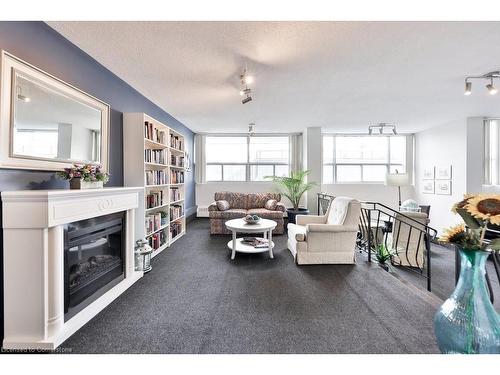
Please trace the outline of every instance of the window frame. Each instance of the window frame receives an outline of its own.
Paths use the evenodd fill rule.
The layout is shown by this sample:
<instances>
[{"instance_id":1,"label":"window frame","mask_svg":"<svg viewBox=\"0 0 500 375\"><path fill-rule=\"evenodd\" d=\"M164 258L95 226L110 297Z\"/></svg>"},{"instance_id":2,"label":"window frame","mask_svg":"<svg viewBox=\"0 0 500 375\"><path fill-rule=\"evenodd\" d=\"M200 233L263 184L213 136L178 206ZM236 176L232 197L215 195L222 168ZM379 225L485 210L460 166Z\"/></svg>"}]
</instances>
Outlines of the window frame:
<instances>
[{"instance_id":1,"label":"window frame","mask_svg":"<svg viewBox=\"0 0 500 375\"><path fill-rule=\"evenodd\" d=\"M483 184L487 186L500 186L500 153L499 149L500 145L500 118L484 118L483 123L483 137L484 141L483 146L483 158L484 171ZM490 122L494 120L497 124L496 137L496 143L493 147L496 151L496 159L494 163L492 163L491 150L491 137ZM495 170L496 178L492 177L492 170Z\"/></svg>"},{"instance_id":2,"label":"window frame","mask_svg":"<svg viewBox=\"0 0 500 375\"><path fill-rule=\"evenodd\" d=\"M326 185L339 184L374 184L379 185L384 184L384 181L363 181L363 166L385 166L387 172L390 172L391 167L398 166L401 164L391 163L391 143L390 139L393 137L405 137L406 142L405 143L405 172L411 176L413 175L413 159L409 150L410 144L413 150L414 134L406 134L408 133L393 135L386 134L382 135L376 135L340 133L322 133L321 142L321 183ZM387 147L387 163L337 163L336 154L337 138L341 137L381 137L388 138ZM360 173L361 179L360 181L338 181L337 174L337 166L359 166L361 171ZM333 150L332 161L327 163L324 160L324 139L327 137L333 137ZM326 182L324 179L324 168L329 165L332 169L333 175L333 181Z\"/></svg>"},{"instance_id":3,"label":"window frame","mask_svg":"<svg viewBox=\"0 0 500 375\"><path fill-rule=\"evenodd\" d=\"M221 180L212 180L206 179L206 183L218 183L222 182L227 183L240 183L244 182L259 183L265 183L270 181L251 180L251 166L273 166L273 176L276 172L276 166L288 166L288 173L290 173L290 160L291 134L256 134L251 137L246 134L205 134L206 137L222 138L225 137L246 137L246 144L247 148L246 153L247 155L245 163L241 162L234 163L220 162L205 162L205 177L206 175L206 166L212 165L221 166ZM250 162L250 138L266 138L272 137L281 138L287 137L288 141L288 163L270 162L256 163L258 162ZM225 165L245 166L245 180L224 180L224 167Z\"/></svg>"}]
</instances>

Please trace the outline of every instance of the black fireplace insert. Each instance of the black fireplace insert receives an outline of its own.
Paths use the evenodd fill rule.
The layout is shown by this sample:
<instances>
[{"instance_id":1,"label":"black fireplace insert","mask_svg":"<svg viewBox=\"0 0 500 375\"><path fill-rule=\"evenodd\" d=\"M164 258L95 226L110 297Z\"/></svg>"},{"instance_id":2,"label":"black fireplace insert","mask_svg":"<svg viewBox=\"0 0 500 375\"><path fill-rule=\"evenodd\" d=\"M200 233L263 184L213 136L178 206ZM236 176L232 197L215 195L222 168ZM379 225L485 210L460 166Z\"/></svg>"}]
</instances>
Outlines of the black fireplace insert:
<instances>
[{"instance_id":1,"label":"black fireplace insert","mask_svg":"<svg viewBox=\"0 0 500 375\"><path fill-rule=\"evenodd\" d=\"M125 219L125 211L95 218L74 222L65 226L64 237L64 285L65 294L64 298L65 316L65 322L124 278Z\"/></svg>"}]
</instances>

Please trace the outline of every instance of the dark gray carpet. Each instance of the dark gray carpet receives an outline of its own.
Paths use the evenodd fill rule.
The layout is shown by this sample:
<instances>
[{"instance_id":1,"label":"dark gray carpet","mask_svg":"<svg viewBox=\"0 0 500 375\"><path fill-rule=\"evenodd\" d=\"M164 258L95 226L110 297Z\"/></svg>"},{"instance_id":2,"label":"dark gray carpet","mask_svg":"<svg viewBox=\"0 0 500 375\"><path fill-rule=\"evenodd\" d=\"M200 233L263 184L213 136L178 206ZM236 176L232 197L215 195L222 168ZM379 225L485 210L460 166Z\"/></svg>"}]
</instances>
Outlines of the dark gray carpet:
<instances>
[{"instance_id":1,"label":"dark gray carpet","mask_svg":"<svg viewBox=\"0 0 500 375\"><path fill-rule=\"evenodd\" d=\"M296 266L286 246L286 235L276 237L275 260L269 259L267 254L249 255L237 254L235 261L231 261L226 246L229 236L209 236L208 219L198 219L188 225L187 235L153 260L154 269L62 345L76 353L437 353L432 327L432 319L437 307L436 301L417 289L406 285L377 266L360 261L355 265Z\"/></svg>"}]
</instances>

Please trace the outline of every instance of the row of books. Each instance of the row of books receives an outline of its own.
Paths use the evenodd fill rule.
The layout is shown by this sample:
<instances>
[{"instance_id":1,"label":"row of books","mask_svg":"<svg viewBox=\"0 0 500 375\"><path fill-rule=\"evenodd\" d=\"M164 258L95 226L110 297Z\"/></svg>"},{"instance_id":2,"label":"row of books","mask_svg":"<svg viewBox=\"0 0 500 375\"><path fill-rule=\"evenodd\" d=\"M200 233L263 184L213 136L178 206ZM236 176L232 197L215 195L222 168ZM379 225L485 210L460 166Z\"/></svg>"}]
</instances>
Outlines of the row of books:
<instances>
[{"instance_id":1,"label":"row of books","mask_svg":"<svg viewBox=\"0 0 500 375\"><path fill-rule=\"evenodd\" d=\"M177 188L170 188L170 200L171 202L181 200L181 193L179 189Z\"/></svg>"},{"instance_id":2,"label":"row of books","mask_svg":"<svg viewBox=\"0 0 500 375\"><path fill-rule=\"evenodd\" d=\"M166 150L144 149L145 155L145 162L149 163L166 164L167 163Z\"/></svg>"},{"instance_id":3,"label":"row of books","mask_svg":"<svg viewBox=\"0 0 500 375\"><path fill-rule=\"evenodd\" d=\"M167 231L163 230L157 233L156 233L148 238L149 244L155 251L157 249L164 245L167 241L167 237L166 232Z\"/></svg>"},{"instance_id":4,"label":"row of books","mask_svg":"<svg viewBox=\"0 0 500 375\"><path fill-rule=\"evenodd\" d=\"M170 224L170 236L172 239L174 238L182 232L182 223L180 222L174 222Z\"/></svg>"},{"instance_id":5,"label":"row of books","mask_svg":"<svg viewBox=\"0 0 500 375\"><path fill-rule=\"evenodd\" d=\"M165 131L155 127L153 123L146 121L145 122L145 138L157 143L166 144L165 133Z\"/></svg>"},{"instance_id":6,"label":"row of books","mask_svg":"<svg viewBox=\"0 0 500 375\"><path fill-rule=\"evenodd\" d=\"M177 219L183 216L183 206L181 205L171 205L170 208L170 220L172 221Z\"/></svg>"},{"instance_id":7,"label":"row of books","mask_svg":"<svg viewBox=\"0 0 500 375\"><path fill-rule=\"evenodd\" d=\"M183 149L183 142L180 138L179 136L176 136L172 134L170 134L170 146L176 149L181 150Z\"/></svg>"},{"instance_id":8,"label":"row of books","mask_svg":"<svg viewBox=\"0 0 500 375\"><path fill-rule=\"evenodd\" d=\"M155 213L153 214L149 214L145 216L145 225L146 233L149 234L157 230L161 227L161 213Z\"/></svg>"},{"instance_id":9,"label":"row of books","mask_svg":"<svg viewBox=\"0 0 500 375\"><path fill-rule=\"evenodd\" d=\"M168 182L167 175L165 171L161 170L149 170L145 172L146 185L160 185L167 184Z\"/></svg>"},{"instance_id":10,"label":"row of books","mask_svg":"<svg viewBox=\"0 0 500 375\"><path fill-rule=\"evenodd\" d=\"M183 167L184 165L184 156L180 156L172 154L171 155L171 164L172 166Z\"/></svg>"},{"instance_id":11,"label":"row of books","mask_svg":"<svg viewBox=\"0 0 500 375\"><path fill-rule=\"evenodd\" d=\"M147 209L157 207L162 205L166 203L165 201L164 203L164 193L163 191L159 191L157 192L150 192L152 193L146 195L146 207Z\"/></svg>"},{"instance_id":12,"label":"row of books","mask_svg":"<svg viewBox=\"0 0 500 375\"><path fill-rule=\"evenodd\" d=\"M170 180L172 184L184 183L184 173L183 171L175 170L171 170L170 173Z\"/></svg>"}]
</instances>

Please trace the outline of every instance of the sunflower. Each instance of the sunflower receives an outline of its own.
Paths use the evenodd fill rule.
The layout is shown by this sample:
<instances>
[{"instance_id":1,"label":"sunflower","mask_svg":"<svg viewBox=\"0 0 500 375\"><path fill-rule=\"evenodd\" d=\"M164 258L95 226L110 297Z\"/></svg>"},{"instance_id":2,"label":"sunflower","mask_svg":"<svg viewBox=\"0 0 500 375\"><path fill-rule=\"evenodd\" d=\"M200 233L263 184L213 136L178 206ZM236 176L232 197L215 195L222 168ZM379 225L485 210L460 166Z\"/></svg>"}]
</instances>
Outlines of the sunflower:
<instances>
[{"instance_id":1,"label":"sunflower","mask_svg":"<svg viewBox=\"0 0 500 375\"><path fill-rule=\"evenodd\" d=\"M465 207L469 202L470 199L475 197L475 195L473 194L464 194L463 199L463 200L453 205L451 212L457 213L457 209L461 209Z\"/></svg>"},{"instance_id":2,"label":"sunflower","mask_svg":"<svg viewBox=\"0 0 500 375\"><path fill-rule=\"evenodd\" d=\"M459 224L444 230L444 232L439 238L439 242L450 243L456 243L463 239L465 236L465 225L463 224Z\"/></svg>"},{"instance_id":3,"label":"sunflower","mask_svg":"<svg viewBox=\"0 0 500 375\"><path fill-rule=\"evenodd\" d=\"M464 207L467 211L477 219L487 221L493 224L500 225L500 194L482 194L469 199L467 204Z\"/></svg>"}]
</instances>

